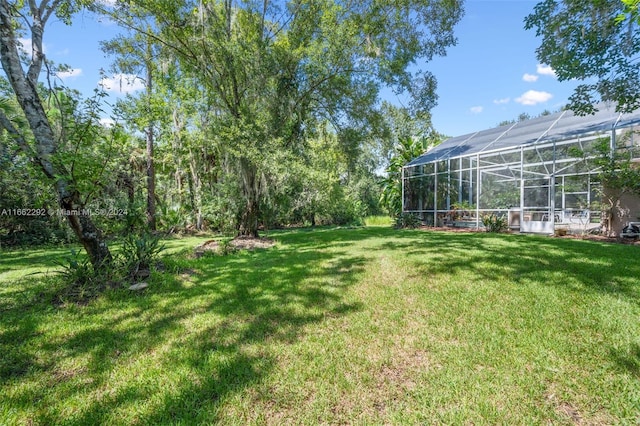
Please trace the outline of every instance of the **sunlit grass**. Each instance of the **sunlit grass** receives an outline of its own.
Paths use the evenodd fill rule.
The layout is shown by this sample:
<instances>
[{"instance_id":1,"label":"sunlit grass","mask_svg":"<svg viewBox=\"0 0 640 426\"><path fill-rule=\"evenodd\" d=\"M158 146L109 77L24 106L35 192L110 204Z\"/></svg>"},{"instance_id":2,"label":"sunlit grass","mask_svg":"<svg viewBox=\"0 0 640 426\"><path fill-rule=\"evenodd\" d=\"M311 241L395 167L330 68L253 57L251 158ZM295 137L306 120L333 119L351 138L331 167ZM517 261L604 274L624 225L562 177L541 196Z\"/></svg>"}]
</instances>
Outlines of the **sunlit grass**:
<instances>
[{"instance_id":1,"label":"sunlit grass","mask_svg":"<svg viewBox=\"0 0 640 426\"><path fill-rule=\"evenodd\" d=\"M393 224L393 219L390 217L386 215L381 215L377 216L369 216L364 219L364 222L365 226L369 227L380 226L392 226Z\"/></svg>"},{"instance_id":2,"label":"sunlit grass","mask_svg":"<svg viewBox=\"0 0 640 426\"><path fill-rule=\"evenodd\" d=\"M278 242L274 248L221 256L191 257L192 248L205 239L168 240L164 256L167 272L154 272L148 290L137 294L124 289L110 291L87 305L52 306L50 295L64 285L54 277L23 275L24 271L47 270L51 259L64 254L57 250L44 251L24 260L0 258L0 353L0 424L386 424L636 424L640 417L640 247L541 237L394 230L386 227L281 231L269 233Z\"/></svg>"}]
</instances>

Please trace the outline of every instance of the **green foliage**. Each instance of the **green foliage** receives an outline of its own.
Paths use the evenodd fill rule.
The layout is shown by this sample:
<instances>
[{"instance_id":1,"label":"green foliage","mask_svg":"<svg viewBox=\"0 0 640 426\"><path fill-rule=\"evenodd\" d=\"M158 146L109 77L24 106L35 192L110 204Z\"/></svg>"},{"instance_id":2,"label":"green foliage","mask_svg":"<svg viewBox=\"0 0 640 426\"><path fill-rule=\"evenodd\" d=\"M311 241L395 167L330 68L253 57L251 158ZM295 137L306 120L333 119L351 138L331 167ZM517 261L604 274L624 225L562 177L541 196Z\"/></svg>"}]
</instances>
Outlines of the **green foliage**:
<instances>
[{"instance_id":1,"label":"green foliage","mask_svg":"<svg viewBox=\"0 0 640 426\"><path fill-rule=\"evenodd\" d=\"M229 255L234 253L237 251L235 247L232 243L232 239L229 238L225 238L219 241L219 249L217 253L223 256Z\"/></svg>"},{"instance_id":2,"label":"green foliage","mask_svg":"<svg viewBox=\"0 0 640 426\"><path fill-rule=\"evenodd\" d=\"M534 117L527 113L526 112L520 113L516 119L505 120L498 123L498 127L502 126L511 125L520 122L526 121L535 118L551 115L553 113L550 111L545 109L541 113Z\"/></svg>"},{"instance_id":3,"label":"green foliage","mask_svg":"<svg viewBox=\"0 0 640 426\"><path fill-rule=\"evenodd\" d=\"M84 304L95 298L109 286L113 286L117 279L115 276L117 269L113 265L103 268L94 268L88 257L80 252L72 249L68 255L58 264L60 269L56 272L61 277L64 284L63 289L58 296L59 300L64 303L75 303Z\"/></svg>"},{"instance_id":4,"label":"green foliage","mask_svg":"<svg viewBox=\"0 0 640 426\"><path fill-rule=\"evenodd\" d=\"M402 212L402 169L408 162L422 154L426 148L426 142L420 141L408 137L398 141L398 145L395 148L395 154L386 170L387 175L382 182L382 187L381 204L386 207L389 213L393 217L398 217Z\"/></svg>"},{"instance_id":5,"label":"green foliage","mask_svg":"<svg viewBox=\"0 0 640 426\"><path fill-rule=\"evenodd\" d=\"M482 222L484 226L486 231L489 232L496 233L505 232L509 229L508 224L507 218L503 216L498 215L494 214L482 215Z\"/></svg>"},{"instance_id":6,"label":"green foliage","mask_svg":"<svg viewBox=\"0 0 640 426\"><path fill-rule=\"evenodd\" d=\"M396 217L394 223L394 227L398 229L413 229L421 226L422 222L419 216L415 214L411 213L402 213Z\"/></svg>"},{"instance_id":7,"label":"green foliage","mask_svg":"<svg viewBox=\"0 0 640 426\"><path fill-rule=\"evenodd\" d=\"M637 60L640 50L640 46L637 42L637 34L640 28L637 12L637 0L544 0L537 4L533 12L525 20L525 29L536 29L536 35L541 38L541 43L536 52L539 60L553 68L559 80L564 81L575 79L589 82L578 85L569 99L569 108L582 115L595 112L594 103L598 100L615 102L617 111L630 112L640 107L640 65Z\"/></svg>"},{"instance_id":8,"label":"green foliage","mask_svg":"<svg viewBox=\"0 0 640 426\"><path fill-rule=\"evenodd\" d=\"M449 212L449 214L453 220L458 220L464 217L471 217L475 215L476 205L472 204L467 201L460 202L456 202L451 205L451 209Z\"/></svg>"},{"instance_id":9,"label":"green foliage","mask_svg":"<svg viewBox=\"0 0 640 426\"><path fill-rule=\"evenodd\" d=\"M192 87L199 87L206 106L199 111L211 111L204 121L212 143L225 180L236 179L239 190L235 195L242 212L237 217L239 232L255 233L256 217L266 216L267 220L278 221L273 209L274 183L281 180L273 172L272 159L283 154L302 157L307 154L306 143L318 127L317 122L332 121L351 174L366 141L376 138L379 127L378 95L382 83L410 94L413 108L425 116L435 100L435 78L427 72L412 73L408 68L419 58L429 60L435 55L443 55L446 47L455 43L453 27L463 15L461 1L419 1L402 4L392 4L327 2L303 8L296 2L285 2L277 6L270 3L183 2L145 1L117 2L114 7L93 6L142 34L149 34L149 28L158 29L152 38L172 51L168 54L179 61L180 71L170 79L174 88L180 87L180 81L188 81ZM371 197L360 192L359 200L372 212ZM190 49L195 41L200 48Z\"/></svg>"},{"instance_id":10,"label":"green foliage","mask_svg":"<svg viewBox=\"0 0 640 426\"><path fill-rule=\"evenodd\" d=\"M152 268L158 260L158 256L165 248L158 235L154 235L147 233L139 235L133 234L128 235L124 240L120 254L124 262L125 269L128 271L130 277L136 280L136 276L142 272L149 273Z\"/></svg>"},{"instance_id":11,"label":"green foliage","mask_svg":"<svg viewBox=\"0 0 640 426\"><path fill-rule=\"evenodd\" d=\"M624 146L625 139L634 135L631 131L619 138L623 145L611 149L609 138L602 138L592 151L584 153L585 161L591 161L599 171L596 180L600 183L599 188L603 203L601 207L606 216L605 224L611 233L614 216L619 213L618 206L620 198L625 194L640 194L640 169L634 159L640 158L640 154L637 147Z\"/></svg>"},{"instance_id":12,"label":"green foliage","mask_svg":"<svg viewBox=\"0 0 640 426\"><path fill-rule=\"evenodd\" d=\"M58 273L64 283L64 287L58 298L63 302L79 303L83 304L95 298L106 289L117 287L126 281L133 282L148 278L152 269L158 263L160 253L166 248L159 236L153 235L147 233L138 235L131 233L123 241L121 250L117 254L113 262L100 268L95 268L87 256L74 249L58 263L59 269Z\"/></svg>"},{"instance_id":13,"label":"green foliage","mask_svg":"<svg viewBox=\"0 0 640 426\"><path fill-rule=\"evenodd\" d=\"M612 189L619 195L626 193L636 193L640 194L640 168L631 160L640 157L639 152L635 152L634 148L618 147L612 150L609 145L609 138L604 138L595 148L593 154L597 155L594 160L595 164L600 170L598 178L605 188Z\"/></svg>"}]
</instances>

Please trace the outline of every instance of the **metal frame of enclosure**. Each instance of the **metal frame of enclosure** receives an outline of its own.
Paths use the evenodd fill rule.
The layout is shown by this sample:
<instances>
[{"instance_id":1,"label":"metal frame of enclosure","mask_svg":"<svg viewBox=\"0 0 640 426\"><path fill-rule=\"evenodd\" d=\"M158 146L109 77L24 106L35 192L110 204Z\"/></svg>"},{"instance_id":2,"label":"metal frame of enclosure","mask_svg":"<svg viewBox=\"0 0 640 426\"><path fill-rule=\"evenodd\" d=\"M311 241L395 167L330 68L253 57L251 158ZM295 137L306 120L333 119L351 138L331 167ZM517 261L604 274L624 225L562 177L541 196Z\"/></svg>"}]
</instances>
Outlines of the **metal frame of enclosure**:
<instances>
[{"instance_id":1,"label":"metal frame of enclosure","mask_svg":"<svg viewBox=\"0 0 640 426\"><path fill-rule=\"evenodd\" d=\"M569 230L588 231L601 226L601 210L602 189L598 179L595 147L606 140L611 149L628 149L633 154L640 145L640 138L635 131L640 119L640 111L629 114L616 113L614 106L601 104L596 115L577 116L570 110L449 139L404 166L402 176L403 212L417 214L427 226L445 226L482 227L482 217L491 214L507 219L510 227L521 232L552 233L561 226Z\"/></svg>"}]
</instances>

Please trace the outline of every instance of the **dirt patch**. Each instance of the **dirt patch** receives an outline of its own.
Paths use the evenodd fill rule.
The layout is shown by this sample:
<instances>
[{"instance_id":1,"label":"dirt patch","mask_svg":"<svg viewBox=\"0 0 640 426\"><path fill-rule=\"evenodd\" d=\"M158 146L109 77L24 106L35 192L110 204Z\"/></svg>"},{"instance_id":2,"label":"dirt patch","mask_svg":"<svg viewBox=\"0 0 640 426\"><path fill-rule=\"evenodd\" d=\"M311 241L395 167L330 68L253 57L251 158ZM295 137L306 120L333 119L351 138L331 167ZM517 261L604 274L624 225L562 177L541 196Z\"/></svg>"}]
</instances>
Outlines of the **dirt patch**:
<instances>
[{"instance_id":1,"label":"dirt patch","mask_svg":"<svg viewBox=\"0 0 640 426\"><path fill-rule=\"evenodd\" d=\"M222 254L225 254L231 251L244 250L264 249L273 247L275 245L275 241L268 238L260 238L243 236L239 236L227 242L223 242L216 240L208 240L195 248L195 256L198 257L202 256L206 252L210 252Z\"/></svg>"},{"instance_id":2,"label":"dirt patch","mask_svg":"<svg viewBox=\"0 0 640 426\"><path fill-rule=\"evenodd\" d=\"M246 249L246 250L271 248L275 245L275 241L268 238L259 238L251 237L242 236L234 238L229 244L233 247L237 249Z\"/></svg>"}]
</instances>

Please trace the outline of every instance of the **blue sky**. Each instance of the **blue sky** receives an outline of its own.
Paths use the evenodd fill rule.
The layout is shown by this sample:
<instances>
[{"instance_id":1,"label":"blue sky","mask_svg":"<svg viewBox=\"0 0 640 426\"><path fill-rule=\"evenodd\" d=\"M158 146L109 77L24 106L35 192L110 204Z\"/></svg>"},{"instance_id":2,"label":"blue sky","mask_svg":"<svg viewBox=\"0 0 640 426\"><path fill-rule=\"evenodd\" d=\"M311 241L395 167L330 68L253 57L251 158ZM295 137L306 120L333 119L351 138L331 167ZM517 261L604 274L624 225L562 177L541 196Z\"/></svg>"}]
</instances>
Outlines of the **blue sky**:
<instances>
[{"instance_id":1,"label":"blue sky","mask_svg":"<svg viewBox=\"0 0 640 426\"><path fill-rule=\"evenodd\" d=\"M537 2L526 0L467 0L466 13L456 29L458 44L449 50L446 57L437 58L425 66L437 77L439 98L438 105L432 112L435 129L449 136L456 136L496 126L500 121L512 119L524 112L534 117L545 110L556 111L566 103L577 82L558 82L551 69L538 62L535 52L540 43L533 30L525 30L523 20L533 9Z\"/></svg>"},{"instance_id":2,"label":"blue sky","mask_svg":"<svg viewBox=\"0 0 640 426\"><path fill-rule=\"evenodd\" d=\"M436 130L450 136L456 136L496 126L501 121L515 118L524 112L534 116L545 110L555 111L565 104L577 82L558 82L551 69L537 62L535 51L539 44L534 32L524 30L523 18L530 13L537 2L528 0L467 0L465 16L456 28L458 44L448 50L447 56L436 58L429 63L417 65L429 70L437 77L439 104L433 111L433 122ZM69 65L72 71L62 76L66 84L87 94L93 90L101 79L100 69L107 71L109 80L104 81L114 97L123 92L142 88L141 82L128 83L108 72L112 59L104 55L99 48L99 41L113 38L119 32L116 26L107 22L98 22L92 14L82 14L75 17L73 26L69 27L60 22L52 21L45 33L45 52L52 61ZM402 99L391 97L390 102L402 103Z\"/></svg>"}]
</instances>

